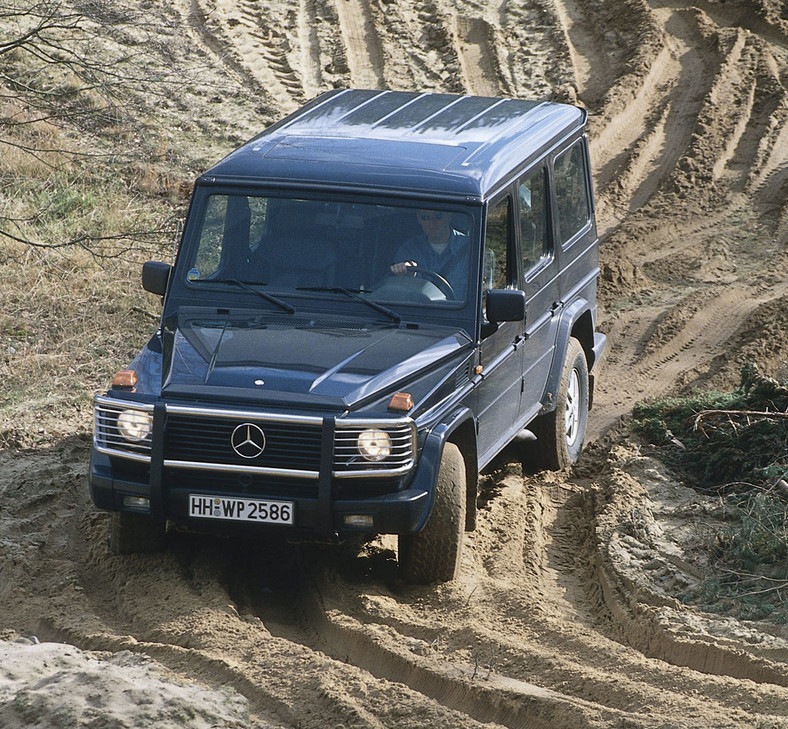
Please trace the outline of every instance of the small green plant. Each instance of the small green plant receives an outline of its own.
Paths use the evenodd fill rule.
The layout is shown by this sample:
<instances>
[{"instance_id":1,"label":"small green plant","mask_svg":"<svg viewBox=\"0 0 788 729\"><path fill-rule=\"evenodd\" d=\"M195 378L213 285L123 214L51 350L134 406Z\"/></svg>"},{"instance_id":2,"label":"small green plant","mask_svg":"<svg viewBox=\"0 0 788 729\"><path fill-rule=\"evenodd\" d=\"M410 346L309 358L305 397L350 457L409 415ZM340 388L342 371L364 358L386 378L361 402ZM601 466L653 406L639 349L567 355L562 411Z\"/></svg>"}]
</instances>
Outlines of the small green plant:
<instances>
[{"instance_id":1,"label":"small green plant","mask_svg":"<svg viewBox=\"0 0 788 729\"><path fill-rule=\"evenodd\" d=\"M730 393L697 393L685 398L672 398L638 404L634 411L633 430L659 449L660 458L669 465L690 485L703 492L719 494L723 504L724 526L707 531L706 541L715 573L699 586L681 596L684 601L700 605L707 610L748 619L765 619L788 624L788 607L784 604L788 589L788 398L786 384L760 374L755 364L743 368L740 388Z\"/></svg>"},{"instance_id":2,"label":"small green plant","mask_svg":"<svg viewBox=\"0 0 788 729\"><path fill-rule=\"evenodd\" d=\"M788 387L759 373L755 365L747 365L742 372L742 382L738 389L729 393L697 393L685 398L669 398L636 404L633 413L633 428L637 434L660 449L663 460L678 470L695 487L708 492L716 492L730 488L732 484L753 484L767 488L788 472ZM747 490L742 486L734 486L733 491Z\"/></svg>"}]
</instances>

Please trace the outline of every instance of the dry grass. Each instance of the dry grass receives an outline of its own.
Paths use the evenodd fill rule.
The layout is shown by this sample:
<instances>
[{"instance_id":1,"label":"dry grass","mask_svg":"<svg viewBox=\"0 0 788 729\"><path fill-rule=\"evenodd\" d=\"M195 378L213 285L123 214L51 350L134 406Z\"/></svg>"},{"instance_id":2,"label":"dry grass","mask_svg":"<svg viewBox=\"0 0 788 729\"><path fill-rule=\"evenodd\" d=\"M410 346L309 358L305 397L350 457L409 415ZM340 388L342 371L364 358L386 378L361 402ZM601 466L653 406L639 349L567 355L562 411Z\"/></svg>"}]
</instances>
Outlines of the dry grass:
<instances>
[{"instance_id":1,"label":"dry grass","mask_svg":"<svg viewBox=\"0 0 788 729\"><path fill-rule=\"evenodd\" d=\"M0 447L25 447L91 428L91 395L105 388L113 373L128 362L153 330L160 301L140 289L140 264L149 258L169 259L172 251L173 217L183 212L184 190L167 177L153 172L165 162L149 162L144 155L130 166L130 148L86 132L79 134L73 125L48 121L28 122L32 113L8 102L0 110L0 229L8 235L0 235Z\"/></svg>"},{"instance_id":2,"label":"dry grass","mask_svg":"<svg viewBox=\"0 0 788 729\"><path fill-rule=\"evenodd\" d=\"M123 366L142 345L154 326L158 300L140 290L138 261L119 258L100 261L83 249L43 250L13 242L3 250L5 275L0 280L0 351L2 355L2 389L0 393L0 446L24 446L40 440L43 426L45 436L90 428L90 403L92 395L106 386L113 372Z\"/></svg>"},{"instance_id":3,"label":"dry grass","mask_svg":"<svg viewBox=\"0 0 788 729\"><path fill-rule=\"evenodd\" d=\"M105 387L112 374L132 357L153 327L159 301L143 292L139 283L140 262L152 258L168 258L171 252L172 220L182 202L175 196L163 197L132 167L122 164L122 157L98 137L83 137L81 148L90 140L95 155L78 154L71 129L44 122L18 126L0 124L0 136L7 151L0 166L0 229L7 233L0 238L0 447L23 447L90 427L91 395ZM55 149L52 153L34 152L30 149Z\"/></svg>"},{"instance_id":4,"label":"dry grass","mask_svg":"<svg viewBox=\"0 0 788 729\"><path fill-rule=\"evenodd\" d=\"M156 327L161 301L140 288L140 264L147 259L171 260L178 221L183 217L195 174L262 126L259 109L242 86L195 54L188 40L171 23L171 10L159 9L160 18L135 9L119 17L98 14L98 6L84 3L79 32L53 33L57 40L91 65L86 76L67 63L46 63L34 54L20 49L0 55L0 447L27 447L91 428L92 394L105 390L113 373L127 364ZM221 88L229 102L206 115L202 106ZM8 22L0 26L0 39L15 32ZM175 61L172 45L178 45L183 61Z\"/></svg>"}]
</instances>

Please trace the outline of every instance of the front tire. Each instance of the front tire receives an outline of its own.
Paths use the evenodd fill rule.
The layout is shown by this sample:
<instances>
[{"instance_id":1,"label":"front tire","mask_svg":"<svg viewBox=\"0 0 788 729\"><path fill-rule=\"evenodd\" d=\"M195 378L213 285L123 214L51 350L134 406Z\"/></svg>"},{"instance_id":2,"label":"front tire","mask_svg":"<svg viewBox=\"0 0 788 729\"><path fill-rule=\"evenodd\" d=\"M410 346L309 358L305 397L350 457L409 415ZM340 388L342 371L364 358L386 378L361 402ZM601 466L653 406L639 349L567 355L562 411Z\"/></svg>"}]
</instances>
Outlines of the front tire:
<instances>
[{"instance_id":1,"label":"front tire","mask_svg":"<svg viewBox=\"0 0 788 729\"><path fill-rule=\"evenodd\" d=\"M540 467L552 470L561 470L573 464L578 460L583 448L587 424L589 383L588 382L588 368L584 350L577 339L571 338L568 345L554 411L541 416L529 427L537 438L535 449Z\"/></svg>"},{"instance_id":2,"label":"front tire","mask_svg":"<svg viewBox=\"0 0 788 729\"><path fill-rule=\"evenodd\" d=\"M399 560L406 582L414 584L427 584L438 581L452 581L457 575L460 564L466 517L466 475L465 462L459 449L454 443L445 443L438 473L434 504L426 525L416 534L399 536Z\"/></svg>"},{"instance_id":3,"label":"front tire","mask_svg":"<svg viewBox=\"0 0 788 729\"><path fill-rule=\"evenodd\" d=\"M121 555L140 553L162 552L166 544L166 532L164 526L147 515L122 512L112 512L111 517L109 535L109 547L114 554Z\"/></svg>"}]
</instances>

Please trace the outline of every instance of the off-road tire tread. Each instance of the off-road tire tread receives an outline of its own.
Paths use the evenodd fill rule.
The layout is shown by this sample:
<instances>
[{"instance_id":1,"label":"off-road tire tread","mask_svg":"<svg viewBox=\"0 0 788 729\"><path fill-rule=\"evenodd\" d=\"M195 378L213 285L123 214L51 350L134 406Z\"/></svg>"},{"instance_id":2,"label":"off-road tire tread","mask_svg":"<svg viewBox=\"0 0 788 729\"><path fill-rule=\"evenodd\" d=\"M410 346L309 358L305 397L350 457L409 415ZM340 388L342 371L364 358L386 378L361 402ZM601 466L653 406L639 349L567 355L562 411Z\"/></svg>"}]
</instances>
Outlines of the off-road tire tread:
<instances>
[{"instance_id":1,"label":"off-road tire tread","mask_svg":"<svg viewBox=\"0 0 788 729\"><path fill-rule=\"evenodd\" d=\"M421 531L412 535L399 535L399 557L405 580L412 584L427 584L438 581L451 581L456 577L460 564L466 517L466 475L465 462L459 449L454 443L447 443L444 447L436 485L435 502L428 521Z\"/></svg>"}]
</instances>

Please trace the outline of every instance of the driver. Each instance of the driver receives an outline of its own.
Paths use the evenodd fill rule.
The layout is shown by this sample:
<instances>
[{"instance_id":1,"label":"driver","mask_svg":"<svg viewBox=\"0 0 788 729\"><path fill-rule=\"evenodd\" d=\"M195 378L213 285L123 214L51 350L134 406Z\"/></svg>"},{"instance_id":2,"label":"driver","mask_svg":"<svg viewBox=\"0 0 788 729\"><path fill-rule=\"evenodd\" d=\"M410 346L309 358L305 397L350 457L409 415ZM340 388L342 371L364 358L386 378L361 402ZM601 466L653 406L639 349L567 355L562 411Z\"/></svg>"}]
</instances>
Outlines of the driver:
<instances>
[{"instance_id":1,"label":"driver","mask_svg":"<svg viewBox=\"0 0 788 729\"><path fill-rule=\"evenodd\" d=\"M422 232L404 243L397 251L396 262L390 268L391 272L397 275L414 275L420 269L437 273L444 277L453 288L457 300L465 299L467 253L468 249L466 234L452 228L452 214L446 211L434 210L418 210L417 216Z\"/></svg>"}]
</instances>

